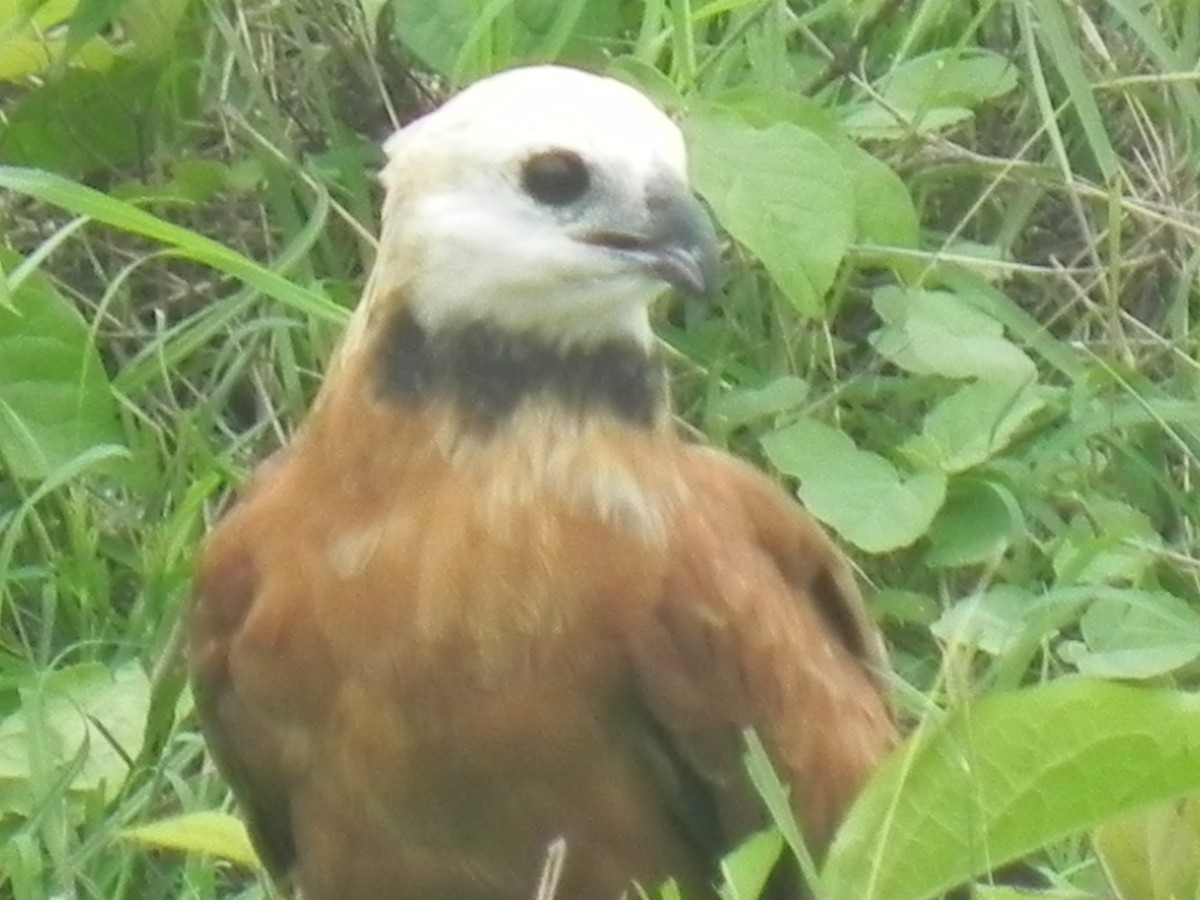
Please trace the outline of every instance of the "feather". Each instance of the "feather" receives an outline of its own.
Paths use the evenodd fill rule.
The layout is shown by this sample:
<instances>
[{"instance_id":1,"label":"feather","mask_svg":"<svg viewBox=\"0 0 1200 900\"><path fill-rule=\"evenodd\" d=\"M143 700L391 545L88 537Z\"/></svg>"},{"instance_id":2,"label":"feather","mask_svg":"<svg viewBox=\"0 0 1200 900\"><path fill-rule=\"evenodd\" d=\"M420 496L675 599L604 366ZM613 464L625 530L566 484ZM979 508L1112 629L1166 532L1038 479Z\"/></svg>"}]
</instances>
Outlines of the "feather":
<instances>
[{"instance_id":1,"label":"feather","mask_svg":"<svg viewBox=\"0 0 1200 900\"><path fill-rule=\"evenodd\" d=\"M725 454L688 444L673 431L660 367L647 340L645 307L668 283L697 288L712 279L715 243L686 187L675 128L629 88L577 72L543 67L485 81L393 143L380 259L316 403L294 441L268 461L204 542L189 625L189 658L201 721L215 760L235 791L269 871L311 900L528 898L551 848L565 848L557 896L603 898L674 877L691 897L713 896L720 856L767 821L740 762L742 729L756 728L791 791L795 811L814 847L823 848L859 787L896 739L885 694L883 646L842 557L807 514L765 477ZM550 145L585 167L583 192L571 200L580 172L550 190L514 174ZM483 139L506 107L523 124L496 145ZM650 144L630 147L612 137L622 127ZM450 259L469 274L429 273ZM447 231L446 204L464 215ZM440 146L440 162L421 170L422 160Z\"/></svg>"}]
</instances>

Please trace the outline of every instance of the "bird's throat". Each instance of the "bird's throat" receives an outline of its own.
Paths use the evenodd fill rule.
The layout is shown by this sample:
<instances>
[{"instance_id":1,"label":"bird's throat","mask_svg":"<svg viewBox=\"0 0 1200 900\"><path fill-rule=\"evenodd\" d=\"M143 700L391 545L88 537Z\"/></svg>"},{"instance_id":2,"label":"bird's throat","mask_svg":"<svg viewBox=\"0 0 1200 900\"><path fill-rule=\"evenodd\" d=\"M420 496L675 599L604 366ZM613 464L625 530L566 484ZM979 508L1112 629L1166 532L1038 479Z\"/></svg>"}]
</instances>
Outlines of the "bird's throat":
<instances>
[{"instance_id":1,"label":"bird's throat","mask_svg":"<svg viewBox=\"0 0 1200 900\"><path fill-rule=\"evenodd\" d=\"M596 344L555 346L537 334L510 332L488 323L469 322L428 331L407 311L399 311L392 319L377 345L376 382L379 396L388 402L417 407L436 401L453 403L470 425L485 430L495 429L527 402L549 402L577 415L606 414L634 426L650 428L662 420L667 407L663 368L653 354L633 340L611 339Z\"/></svg>"}]
</instances>

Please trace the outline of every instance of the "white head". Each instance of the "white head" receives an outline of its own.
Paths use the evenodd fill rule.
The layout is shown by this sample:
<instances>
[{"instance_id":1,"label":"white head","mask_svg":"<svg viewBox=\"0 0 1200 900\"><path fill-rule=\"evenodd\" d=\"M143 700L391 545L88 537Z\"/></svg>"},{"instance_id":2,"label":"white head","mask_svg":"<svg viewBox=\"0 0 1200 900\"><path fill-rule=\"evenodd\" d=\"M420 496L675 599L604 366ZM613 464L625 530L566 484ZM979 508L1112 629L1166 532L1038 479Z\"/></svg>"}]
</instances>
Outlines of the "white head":
<instances>
[{"instance_id":1,"label":"white head","mask_svg":"<svg viewBox=\"0 0 1200 900\"><path fill-rule=\"evenodd\" d=\"M433 112L396 133L384 146L390 158L381 176L388 191L373 294L401 288L419 322L427 328L480 319L504 328L536 332L555 342L590 342L623 335L650 344L647 305L670 285L698 293L711 289L716 266L715 241L710 221L688 190L684 144L678 128L644 96L620 82L562 67L544 66L512 70L476 83Z\"/></svg>"}]
</instances>

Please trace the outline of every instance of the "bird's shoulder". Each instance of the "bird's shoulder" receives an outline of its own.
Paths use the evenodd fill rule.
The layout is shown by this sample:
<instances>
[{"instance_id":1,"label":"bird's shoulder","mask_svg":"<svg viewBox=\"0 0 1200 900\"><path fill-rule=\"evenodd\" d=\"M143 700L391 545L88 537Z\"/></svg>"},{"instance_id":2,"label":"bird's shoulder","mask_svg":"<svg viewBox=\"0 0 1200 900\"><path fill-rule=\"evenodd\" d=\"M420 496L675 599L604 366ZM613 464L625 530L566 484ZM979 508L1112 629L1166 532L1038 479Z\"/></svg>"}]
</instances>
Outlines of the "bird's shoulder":
<instances>
[{"instance_id":1,"label":"bird's shoulder","mask_svg":"<svg viewBox=\"0 0 1200 900\"><path fill-rule=\"evenodd\" d=\"M727 785L738 805L748 803L740 758L740 730L752 727L760 734L783 778L797 790L793 797L809 837L821 845L858 789L895 740L896 732L884 686L886 662L880 638L846 560L815 521L774 482L744 462L714 449L684 446L677 461L687 478L689 496L673 523L671 548L662 589L654 605L628 636L648 707L699 774L716 786Z\"/></svg>"}]
</instances>

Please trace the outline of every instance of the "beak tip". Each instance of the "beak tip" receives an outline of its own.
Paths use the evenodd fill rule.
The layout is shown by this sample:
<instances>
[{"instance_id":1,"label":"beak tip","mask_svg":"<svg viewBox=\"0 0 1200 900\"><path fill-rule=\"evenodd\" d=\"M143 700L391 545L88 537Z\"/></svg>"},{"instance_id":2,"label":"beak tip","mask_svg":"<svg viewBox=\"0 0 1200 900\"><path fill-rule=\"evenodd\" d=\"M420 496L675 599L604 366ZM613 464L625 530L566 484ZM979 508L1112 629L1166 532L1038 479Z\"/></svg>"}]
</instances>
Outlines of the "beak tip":
<instances>
[{"instance_id":1,"label":"beak tip","mask_svg":"<svg viewBox=\"0 0 1200 900\"><path fill-rule=\"evenodd\" d=\"M721 264L715 228L707 212L695 198L691 198L690 208L685 218L687 225L684 230L686 237L681 246L682 253L689 259L694 277L693 282L686 289L688 294L703 299L710 299L718 293L721 279Z\"/></svg>"},{"instance_id":2,"label":"beak tip","mask_svg":"<svg viewBox=\"0 0 1200 900\"><path fill-rule=\"evenodd\" d=\"M656 252L652 266L654 275L683 294L700 299L708 299L716 294L720 277L719 259L714 246L666 246Z\"/></svg>"},{"instance_id":3,"label":"beak tip","mask_svg":"<svg viewBox=\"0 0 1200 900\"><path fill-rule=\"evenodd\" d=\"M681 292L700 299L710 299L718 293L721 277L721 265L716 233L710 217L697 200L690 198L683 212L675 218L672 238L663 242L659 270L661 277Z\"/></svg>"}]
</instances>

